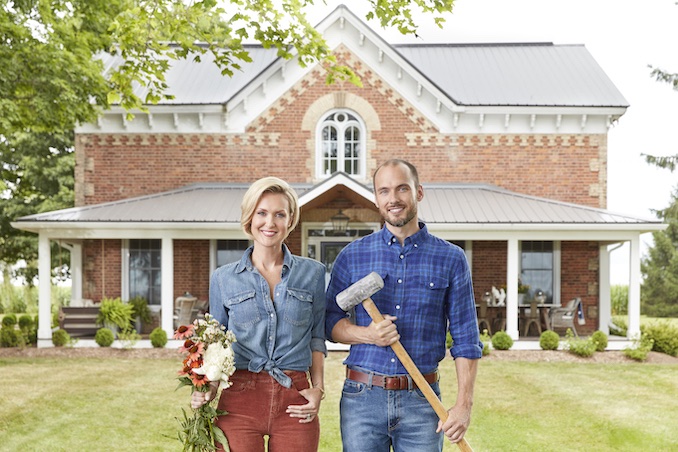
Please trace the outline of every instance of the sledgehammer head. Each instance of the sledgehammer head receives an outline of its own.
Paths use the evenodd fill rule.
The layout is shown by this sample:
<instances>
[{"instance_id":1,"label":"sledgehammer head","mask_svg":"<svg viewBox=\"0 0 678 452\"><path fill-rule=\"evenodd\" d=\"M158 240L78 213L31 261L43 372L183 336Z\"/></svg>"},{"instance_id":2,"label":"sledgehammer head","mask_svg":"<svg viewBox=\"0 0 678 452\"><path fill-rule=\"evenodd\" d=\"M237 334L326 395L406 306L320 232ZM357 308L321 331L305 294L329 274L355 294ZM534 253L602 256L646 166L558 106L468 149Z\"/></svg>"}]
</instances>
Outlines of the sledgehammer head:
<instances>
[{"instance_id":1,"label":"sledgehammer head","mask_svg":"<svg viewBox=\"0 0 678 452\"><path fill-rule=\"evenodd\" d=\"M336 301L340 308L346 311L348 311L370 297L375 293L384 287L384 280L374 271L347 288L336 296Z\"/></svg>"}]
</instances>

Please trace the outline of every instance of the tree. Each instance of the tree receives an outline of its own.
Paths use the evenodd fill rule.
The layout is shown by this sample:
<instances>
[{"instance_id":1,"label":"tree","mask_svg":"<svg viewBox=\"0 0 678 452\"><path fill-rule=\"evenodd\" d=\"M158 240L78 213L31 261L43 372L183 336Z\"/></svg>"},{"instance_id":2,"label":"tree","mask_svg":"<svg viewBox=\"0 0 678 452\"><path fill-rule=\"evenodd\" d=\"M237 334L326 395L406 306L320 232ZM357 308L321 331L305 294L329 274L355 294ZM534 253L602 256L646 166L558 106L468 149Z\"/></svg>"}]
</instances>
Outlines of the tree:
<instances>
[{"instance_id":1,"label":"tree","mask_svg":"<svg viewBox=\"0 0 678 452\"><path fill-rule=\"evenodd\" d=\"M670 206L663 210L657 212L657 216L669 224L666 230L653 233L654 245L648 251L648 256L641 261L641 272L645 275L641 290L641 302L644 314L659 317L678 317L678 189L673 193Z\"/></svg>"},{"instance_id":2,"label":"tree","mask_svg":"<svg viewBox=\"0 0 678 452\"><path fill-rule=\"evenodd\" d=\"M314 0L0 0L0 129L0 170L3 176L0 186L0 260L12 264L21 258L28 262L27 276L34 274L37 246L35 237L10 228L9 221L27 214L73 206L73 129L80 124L94 121L101 111L117 103L132 113L167 97L165 76L172 60L190 58L198 60L209 51L226 77L251 60L243 44L254 39L267 48L275 48L280 57L288 59L298 55L301 66L319 63L326 67L328 84L340 78L360 85L359 79L349 68L338 65L324 39L307 20L305 12ZM371 8L366 19L377 18L383 27L396 27L404 34L416 34L417 28L412 14L414 9L433 15L439 27L444 23L443 14L452 10L454 0L367 0ZM104 68L97 56L104 51L119 56L121 64L113 68ZM148 87L147 95L141 100L133 91L137 85Z\"/></svg>"},{"instance_id":3,"label":"tree","mask_svg":"<svg viewBox=\"0 0 678 452\"><path fill-rule=\"evenodd\" d=\"M675 170L678 163L678 154L663 156L652 155L643 153L647 163L654 165L658 167L668 169L672 172ZM651 71L651 75L657 81L671 85L674 91L678 91L678 73L673 73L656 67L650 66Z\"/></svg>"}]
</instances>

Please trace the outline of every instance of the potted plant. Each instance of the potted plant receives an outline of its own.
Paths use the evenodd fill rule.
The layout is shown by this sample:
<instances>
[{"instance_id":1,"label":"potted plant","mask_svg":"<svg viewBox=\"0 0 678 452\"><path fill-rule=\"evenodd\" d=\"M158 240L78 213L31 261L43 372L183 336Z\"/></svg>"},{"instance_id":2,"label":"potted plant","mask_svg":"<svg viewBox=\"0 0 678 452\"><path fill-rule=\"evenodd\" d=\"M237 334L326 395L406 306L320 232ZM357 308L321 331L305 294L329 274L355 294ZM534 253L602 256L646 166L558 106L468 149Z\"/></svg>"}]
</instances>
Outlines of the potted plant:
<instances>
[{"instance_id":1,"label":"potted plant","mask_svg":"<svg viewBox=\"0 0 678 452\"><path fill-rule=\"evenodd\" d=\"M149 307L146 299L140 296L137 296L131 299L127 302L133 307L132 316L135 327L137 333L141 333L142 324L150 324L152 319L151 318L151 311Z\"/></svg>"},{"instance_id":2,"label":"potted plant","mask_svg":"<svg viewBox=\"0 0 678 452\"><path fill-rule=\"evenodd\" d=\"M124 330L129 329L132 319L133 308L131 304L125 303L118 297L116 298L105 298L101 300L99 311L97 318L97 324L110 329L115 333L119 330Z\"/></svg>"},{"instance_id":3,"label":"potted plant","mask_svg":"<svg viewBox=\"0 0 678 452\"><path fill-rule=\"evenodd\" d=\"M528 285L523 284L521 280L519 278L518 283L518 300L519 304L523 304L524 300L524 299L530 288L530 286Z\"/></svg>"}]
</instances>

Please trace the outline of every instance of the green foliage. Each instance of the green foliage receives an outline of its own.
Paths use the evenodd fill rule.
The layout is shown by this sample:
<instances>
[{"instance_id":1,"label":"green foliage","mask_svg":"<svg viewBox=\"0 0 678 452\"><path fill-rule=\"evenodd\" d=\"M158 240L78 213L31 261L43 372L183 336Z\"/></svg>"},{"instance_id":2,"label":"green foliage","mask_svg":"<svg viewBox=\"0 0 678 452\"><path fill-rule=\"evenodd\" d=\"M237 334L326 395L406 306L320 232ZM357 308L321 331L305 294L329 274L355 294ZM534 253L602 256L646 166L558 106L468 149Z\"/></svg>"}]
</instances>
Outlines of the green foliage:
<instances>
[{"instance_id":1,"label":"green foliage","mask_svg":"<svg viewBox=\"0 0 678 452\"><path fill-rule=\"evenodd\" d=\"M151 323L151 311L145 298L140 296L133 297L135 298L130 299L128 303L132 306L132 319L140 318L142 322L147 323Z\"/></svg>"},{"instance_id":2,"label":"green foliage","mask_svg":"<svg viewBox=\"0 0 678 452\"><path fill-rule=\"evenodd\" d=\"M132 329L128 329L118 333L118 337L124 349L128 349L133 348L136 344L141 338L141 335Z\"/></svg>"},{"instance_id":3,"label":"green foliage","mask_svg":"<svg viewBox=\"0 0 678 452\"><path fill-rule=\"evenodd\" d=\"M19 330L17 330L12 327L7 327L3 326L0 330L0 347L19 347L23 345L22 335Z\"/></svg>"},{"instance_id":4,"label":"green foliage","mask_svg":"<svg viewBox=\"0 0 678 452\"><path fill-rule=\"evenodd\" d=\"M152 330L149 336L152 346L156 348L164 348L168 341L167 333L160 327L157 327Z\"/></svg>"},{"instance_id":5,"label":"green foliage","mask_svg":"<svg viewBox=\"0 0 678 452\"><path fill-rule=\"evenodd\" d=\"M672 356L678 356L678 327L673 326L667 321L661 321L659 322L648 322L647 324L641 325L641 332L653 340L653 345L652 350Z\"/></svg>"},{"instance_id":6,"label":"green foliage","mask_svg":"<svg viewBox=\"0 0 678 452\"><path fill-rule=\"evenodd\" d=\"M2 320L2 327L4 327L13 328L17 323L17 319L15 314L11 313L6 315L5 315Z\"/></svg>"},{"instance_id":7,"label":"green foliage","mask_svg":"<svg viewBox=\"0 0 678 452\"><path fill-rule=\"evenodd\" d=\"M654 341L646 334L641 334L640 339L635 339L630 347L624 348L623 352L625 356L634 360L639 361L643 361L647 360L647 356L652 349Z\"/></svg>"},{"instance_id":8,"label":"green foliage","mask_svg":"<svg viewBox=\"0 0 678 452\"><path fill-rule=\"evenodd\" d=\"M26 314L24 314L19 317L18 322L19 327L22 331L26 331L31 329L34 326L33 319L30 315Z\"/></svg>"},{"instance_id":9,"label":"green foliage","mask_svg":"<svg viewBox=\"0 0 678 452\"><path fill-rule=\"evenodd\" d=\"M612 319L612 323L610 326L610 334L623 337L627 336L627 332L628 328L627 319L626 317L618 316L614 316Z\"/></svg>"},{"instance_id":10,"label":"green foliage","mask_svg":"<svg viewBox=\"0 0 678 452\"><path fill-rule=\"evenodd\" d=\"M607 348L608 342L608 337L603 331L597 330L592 334L590 339L595 345L595 350L599 352L603 351Z\"/></svg>"},{"instance_id":11,"label":"green foliage","mask_svg":"<svg viewBox=\"0 0 678 452\"><path fill-rule=\"evenodd\" d=\"M513 346L513 341L511 337L504 331L499 331L493 335L491 341L493 348L497 350L508 350Z\"/></svg>"},{"instance_id":12,"label":"green foliage","mask_svg":"<svg viewBox=\"0 0 678 452\"><path fill-rule=\"evenodd\" d=\"M666 209L657 211L657 216L669 225L665 230L653 233L653 246L648 249L648 255L641 261L641 271L643 275L643 283L641 287L641 310L643 314L655 317L678 317L678 191L673 191L670 204Z\"/></svg>"},{"instance_id":13,"label":"green foliage","mask_svg":"<svg viewBox=\"0 0 678 452\"><path fill-rule=\"evenodd\" d=\"M95 334L95 338L94 339L97 344L101 347L110 347L115 339L114 333L110 329L106 328L99 328Z\"/></svg>"},{"instance_id":14,"label":"green foliage","mask_svg":"<svg viewBox=\"0 0 678 452\"><path fill-rule=\"evenodd\" d=\"M541 350L557 350L559 346L560 338L556 332L552 330L546 330L542 332L539 342Z\"/></svg>"},{"instance_id":15,"label":"green foliage","mask_svg":"<svg viewBox=\"0 0 678 452\"><path fill-rule=\"evenodd\" d=\"M612 285L611 288L611 315L628 315L628 285Z\"/></svg>"},{"instance_id":16,"label":"green foliage","mask_svg":"<svg viewBox=\"0 0 678 452\"><path fill-rule=\"evenodd\" d=\"M566 340L565 349L571 353L578 356L587 358L593 356L596 350L597 344L590 338L586 339L574 337L572 330L569 327L566 332Z\"/></svg>"},{"instance_id":17,"label":"green foliage","mask_svg":"<svg viewBox=\"0 0 678 452\"><path fill-rule=\"evenodd\" d=\"M491 352L491 338L489 334L487 329L484 329L482 333L481 335L480 333L480 340L483 344L482 356L486 356L490 354Z\"/></svg>"},{"instance_id":18,"label":"green foliage","mask_svg":"<svg viewBox=\"0 0 678 452\"><path fill-rule=\"evenodd\" d=\"M62 347L67 345L71 342L71 338L69 334L66 330L60 329L52 332L52 342L55 347Z\"/></svg>"},{"instance_id":19,"label":"green foliage","mask_svg":"<svg viewBox=\"0 0 678 452\"><path fill-rule=\"evenodd\" d=\"M96 321L98 325L106 325L108 324L115 325L122 330L126 330L131 325L133 308L130 304L123 302L120 297L115 298L105 298L101 300L98 317Z\"/></svg>"}]
</instances>

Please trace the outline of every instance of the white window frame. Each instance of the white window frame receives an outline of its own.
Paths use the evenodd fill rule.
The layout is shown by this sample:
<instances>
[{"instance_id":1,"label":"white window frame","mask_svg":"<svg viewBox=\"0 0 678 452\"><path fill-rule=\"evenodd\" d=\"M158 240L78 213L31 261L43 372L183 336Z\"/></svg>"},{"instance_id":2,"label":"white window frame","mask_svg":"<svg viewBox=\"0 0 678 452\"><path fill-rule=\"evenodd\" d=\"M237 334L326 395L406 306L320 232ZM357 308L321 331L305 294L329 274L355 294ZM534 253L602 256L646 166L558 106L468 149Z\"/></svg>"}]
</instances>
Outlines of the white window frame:
<instances>
[{"instance_id":1,"label":"white window frame","mask_svg":"<svg viewBox=\"0 0 678 452\"><path fill-rule=\"evenodd\" d=\"M366 129L363 119L354 111L343 108L329 110L323 115L316 128L316 176L321 179L330 177L332 175L324 173L324 165L325 161L323 147L324 142L322 134L324 127L330 125L334 125L337 129L337 171L344 171L345 163L344 153L339 151L344 148L344 131L350 125L357 125L360 135L360 139L358 143L358 163L360 171L354 174L348 174L351 178L362 179L366 178ZM326 120L330 115L341 113L350 115L354 117L355 121L350 120L344 123Z\"/></svg>"}]
</instances>

